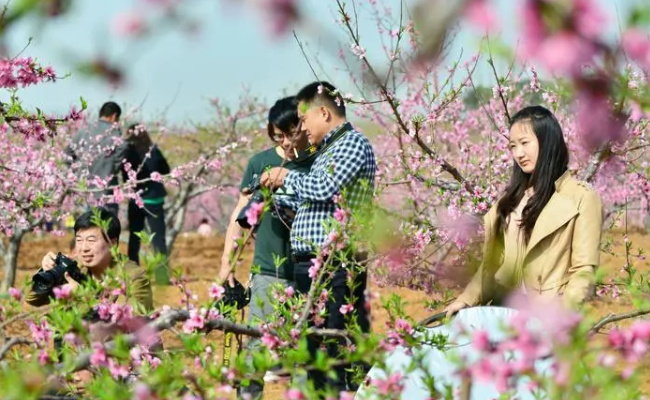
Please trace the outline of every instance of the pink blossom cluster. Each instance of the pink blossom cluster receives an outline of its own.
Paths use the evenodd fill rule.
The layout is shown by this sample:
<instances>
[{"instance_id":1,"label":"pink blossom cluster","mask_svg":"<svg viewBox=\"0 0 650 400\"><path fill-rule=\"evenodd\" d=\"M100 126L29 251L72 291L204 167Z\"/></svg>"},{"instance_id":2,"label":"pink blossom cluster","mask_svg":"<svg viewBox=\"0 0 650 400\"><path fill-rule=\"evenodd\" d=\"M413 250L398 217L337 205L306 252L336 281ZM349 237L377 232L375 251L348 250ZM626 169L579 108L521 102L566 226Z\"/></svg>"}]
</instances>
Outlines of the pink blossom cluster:
<instances>
[{"instance_id":1,"label":"pink blossom cluster","mask_svg":"<svg viewBox=\"0 0 650 400\"><path fill-rule=\"evenodd\" d=\"M397 346L407 346L411 337L415 334L415 330L409 322L399 317L394 323L394 327L387 323L389 329L384 340L382 340L380 346L387 352L392 352ZM406 352L410 352L409 348Z\"/></svg>"},{"instance_id":2,"label":"pink blossom cluster","mask_svg":"<svg viewBox=\"0 0 650 400\"><path fill-rule=\"evenodd\" d=\"M19 87L25 87L35 85L44 82L56 81L57 77L52 67L49 66L45 67L40 66L35 60L29 57L17 57L12 59L4 58L0 59L0 88L7 89L15 89Z\"/></svg>"},{"instance_id":3,"label":"pink blossom cluster","mask_svg":"<svg viewBox=\"0 0 650 400\"><path fill-rule=\"evenodd\" d=\"M183 324L183 331L188 334L195 332L197 330L203 329L206 321L204 315L196 309L192 309L190 312L190 318L186 320Z\"/></svg>"},{"instance_id":4,"label":"pink blossom cluster","mask_svg":"<svg viewBox=\"0 0 650 400\"><path fill-rule=\"evenodd\" d=\"M263 202L257 202L252 204L251 204L249 208L247 209L245 214L247 219L247 223L251 226L255 226L259 224L264 209L265 203Z\"/></svg>"},{"instance_id":5,"label":"pink blossom cluster","mask_svg":"<svg viewBox=\"0 0 650 400\"><path fill-rule=\"evenodd\" d=\"M615 329L610 332L608 336L608 343L610 347L623 357L627 363L638 363L647 354L650 338L650 321L636 321L627 329L623 330L619 329Z\"/></svg>"},{"instance_id":6,"label":"pink blossom cluster","mask_svg":"<svg viewBox=\"0 0 650 400\"><path fill-rule=\"evenodd\" d=\"M8 293L14 300L19 301L21 300L22 296L22 294L20 290L13 287L11 287L8 289Z\"/></svg>"},{"instance_id":7,"label":"pink blossom cluster","mask_svg":"<svg viewBox=\"0 0 650 400\"><path fill-rule=\"evenodd\" d=\"M133 310L131 306L127 304L119 304L106 298L104 298L95 308L101 320L108 321L115 323L119 323L133 318Z\"/></svg>"},{"instance_id":8,"label":"pink blossom cluster","mask_svg":"<svg viewBox=\"0 0 650 400\"><path fill-rule=\"evenodd\" d=\"M41 348L46 347L53 336L53 332L48 323L46 319L43 318L38 325L30 320L28 324L32 338L37 345Z\"/></svg>"}]
</instances>

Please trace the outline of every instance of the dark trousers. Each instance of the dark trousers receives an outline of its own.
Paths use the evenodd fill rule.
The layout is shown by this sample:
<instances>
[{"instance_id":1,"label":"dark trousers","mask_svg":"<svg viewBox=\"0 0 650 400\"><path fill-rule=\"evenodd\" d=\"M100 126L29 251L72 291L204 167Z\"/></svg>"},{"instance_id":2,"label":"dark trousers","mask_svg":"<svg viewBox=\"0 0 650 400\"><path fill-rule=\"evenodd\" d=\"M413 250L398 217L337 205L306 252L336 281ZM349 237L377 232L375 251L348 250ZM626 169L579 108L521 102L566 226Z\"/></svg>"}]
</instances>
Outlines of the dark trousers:
<instances>
[{"instance_id":1,"label":"dark trousers","mask_svg":"<svg viewBox=\"0 0 650 400\"><path fill-rule=\"evenodd\" d=\"M334 329L345 329L346 316L340 312L341 306L348 304L348 300L353 297L355 301L353 305L356 316L356 321L362 332L366 333L370 331L370 322L365 300L365 292L367 284L367 272L364 268L356 274L354 282L354 291L347 283L347 269L342 268L338 262L333 262L330 267L335 269L332 279L325 286L329 292L329 299L326 304L327 315L323 328ZM327 387L336 390L336 393L346 390L357 391L358 385L352 381L352 374L349 370L351 366L333 367L337 377L333 379L320 371L309 371L308 376L313 383L316 389L323 389ZM295 287L298 292L305 294L309 292L312 281L308 274L308 270L312 265L310 260L302 260L298 259L295 265L294 273ZM342 353L341 348L347 344L345 340L328 339L327 347L327 354L330 359L338 359ZM311 355L315 356L322 344L322 340L309 338L308 345ZM367 365L355 365L367 371L369 369Z\"/></svg>"},{"instance_id":2,"label":"dark trousers","mask_svg":"<svg viewBox=\"0 0 650 400\"><path fill-rule=\"evenodd\" d=\"M129 259L139 264L139 253L141 245L141 239L135 234L144 230L146 220L150 234L154 234L151 243L152 250L156 253L162 254L166 257L168 255L166 243L166 230L163 204L153 204L145 205L143 209L139 207L131 200L128 205L129 236L128 253ZM156 281L159 283L169 283L169 273L167 263L155 267Z\"/></svg>"}]
</instances>

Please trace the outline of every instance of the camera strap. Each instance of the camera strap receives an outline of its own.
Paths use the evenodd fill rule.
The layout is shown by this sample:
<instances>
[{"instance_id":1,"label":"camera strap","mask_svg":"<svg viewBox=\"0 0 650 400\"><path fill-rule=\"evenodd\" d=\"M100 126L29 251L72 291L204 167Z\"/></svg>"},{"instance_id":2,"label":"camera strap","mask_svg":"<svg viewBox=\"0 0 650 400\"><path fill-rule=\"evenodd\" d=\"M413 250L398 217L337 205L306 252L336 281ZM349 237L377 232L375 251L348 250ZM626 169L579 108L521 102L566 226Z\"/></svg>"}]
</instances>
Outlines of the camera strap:
<instances>
[{"instance_id":1,"label":"camera strap","mask_svg":"<svg viewBox=\"0 0 650 400\"><path fill-rule=\"evenodd\" d=\"M223 367L229 368L231 362L232 354L232 344L233 338L237 341L237 351L236 353L238 356L242 349L242 338L241 334L236 334L232 331L226 330L224 333L224 339L223 358L222 356L223 364L222 362ZM243 322L245 318L245 311L242 307L241 314L241 322Z\"/></svg>"},{"instance_id":2,"label":"camera strap","mask_svg":"<svg viewBox=\"0 0 650 400\"><path fill-rule=\"evenodd\" d=\"M294 162L302 163L311 159L315 158L318 154L322 153L328 149L346 133L352 129L352 126L348 121L341 126L334 132L326 145L322 149L318 149L317 146L311 145L305 149L299 152L299 156Z\"/></svg>"},{"instance_id":3,"label":"camera strap","mask_svg":"<svg viewBox=\"0 0 650 400\"><path fill-rule=\"evenodd\" d=\"M348 122L346 122L333 133L330 139L329 143L328 143L321 149L319 149L318 153L323 153L327 150L336 142L344 136L347 132L352 130L352 125Z\"/></svg>"}]
</instances>

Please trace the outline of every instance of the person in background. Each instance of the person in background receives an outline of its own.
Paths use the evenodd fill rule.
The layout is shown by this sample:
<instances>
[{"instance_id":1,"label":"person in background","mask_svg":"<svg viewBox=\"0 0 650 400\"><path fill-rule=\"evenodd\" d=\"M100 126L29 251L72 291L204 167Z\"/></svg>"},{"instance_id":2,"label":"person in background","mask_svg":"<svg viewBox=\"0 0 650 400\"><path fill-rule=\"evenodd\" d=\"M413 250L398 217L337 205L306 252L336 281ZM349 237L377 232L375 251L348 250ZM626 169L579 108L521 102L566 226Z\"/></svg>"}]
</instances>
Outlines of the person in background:
<instances>
[{"instance_id":1,"label":"person in background","mask_svg":"<svg viewBox=\"0 0 650 400\"><path fill-rule=\"evenodd\" d=\"M65 151L70 158L70 164L80 161L84 164L91 163L82 167L91 181L95 176L107 181L109 187L118 185L118 176L122 166L122 161L125 157L126 143L115 144L122 135L118 124L121 114L121 109L119 105L111 101L103 104L99 112L99 120L90 124L77 132L73 138L71 144ZM103 206L117 216L119 211L119 203L108 203ZM93 192L93 196L97 199L103 196L111 196L114 192L109 188L104 191ZM90 185L91 190L94 185Z\"/></svg>"},{"instance_id":2,"label":"person in background","mask_svg":"<svg viewBox=\"0 0 650 400\"><path fill-rule=\"evenodd\" d=\"M569 154L560 125L552 112L541 106L531 106L521 110L512 117L509 136L511 153L514 161L511 180L503 195L484 218L485 230L483 261L478 271L464 291L446 310L448 317L464 308L492 302L498 304L514 291L522 291L527 295L549 300L561 299L566 307L575 308L587 298L595 279L595 270L599 264L603 211L600 197L589 185L573 178L568 170Z\"/></svg>"},{"instance_id":3,"label":"person in background","mask_svg":"<svg viewBox=\"0 0 650 400\"><path fill-rule=\"evenodd\" d=\"M212 236L213 231L211 225L210 227L209 221L207 218L203 218L200 222L200 223L197 229L197 233L202 236L204 237L208 237Z\"/></svg>"},{"instance_id":4,"label":"person in background","mask_svg":"<svg viewBox=\"0 0 650 400\"><path fill-rule=\"evenodd\" d=\"M153 235L151 242L152 251L165 257L164 262L156 266L155 271L156 284L169 284L169 270L166 259L168 255L166 241L166 230L164 208L164 202L167 192L162 182L152 179L152 174L157 173L161 175L169 174L170 168L168 163L158 146L154 144L149 134L144 126L140 124L133 124L128 127L126 138L127 145L126 158L127 162L131 164L131 169L137 172L137 181L147 181L137 184L136 190L140 191L144 206L140 208L134 200L130 200L128 206L129 237L128 250L128 258L139 265L139 255L141 244L141 239L137 234L145 229L145 220L149 228L149 233ZM128 172L123 168L124 180L128 180Z\"/></svg>"}]
</instances>

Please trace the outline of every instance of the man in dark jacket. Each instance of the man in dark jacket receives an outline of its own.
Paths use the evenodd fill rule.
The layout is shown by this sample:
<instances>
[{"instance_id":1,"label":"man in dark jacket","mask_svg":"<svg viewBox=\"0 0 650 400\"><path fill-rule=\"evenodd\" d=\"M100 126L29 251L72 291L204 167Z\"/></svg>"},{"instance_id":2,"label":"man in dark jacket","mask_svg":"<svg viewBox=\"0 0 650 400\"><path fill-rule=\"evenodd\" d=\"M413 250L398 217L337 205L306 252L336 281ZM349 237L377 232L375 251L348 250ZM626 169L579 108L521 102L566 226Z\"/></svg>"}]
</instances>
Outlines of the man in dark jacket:
<instances>
[{"instance_id":1,"label":"man in dark jacket","mask_svg":"<svg viewBox=\"0 0 650 400\"><path fill-rule=\"evenodd\" d=\"M82 171L87 172L88 188L96 190L97 186L91 182L96 176L107 182L109 188L118 184L117 175L121 168L122 161L125 156L126 146L121 140L122 135L118 124L121 113L121 107L114 102L107 102L100 108L98 121L88 124L76 133L70 146L66 149L66 153L71 157L73 163L79 163ZM119 205L115 203L109 203L103 206L118 216ZM113 195L112 188L104 191L92 192L97 200L104 195Z\"/></svg>"}]
</instances>

